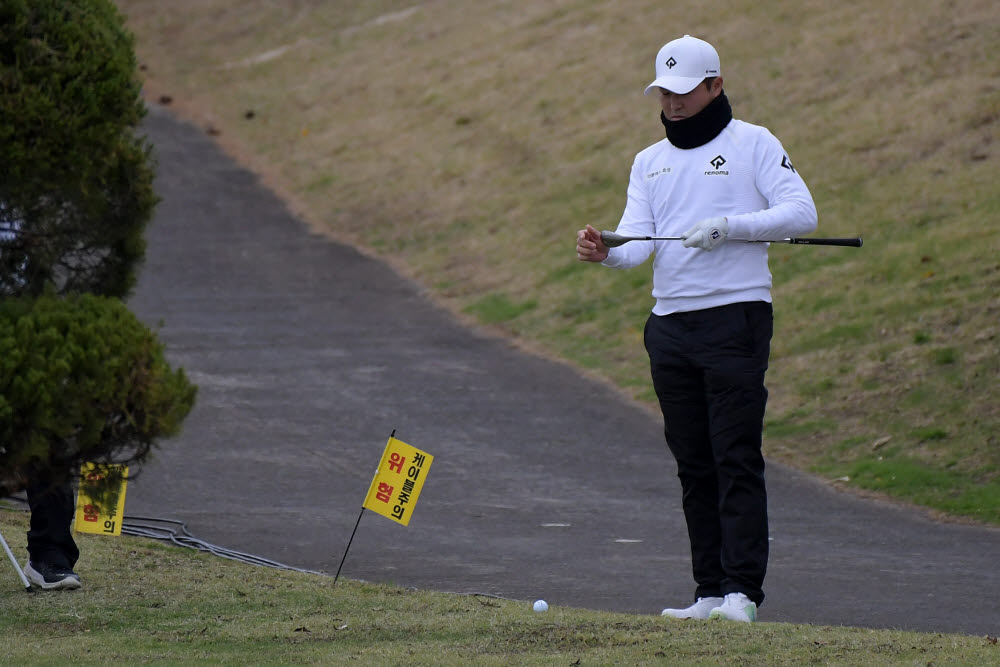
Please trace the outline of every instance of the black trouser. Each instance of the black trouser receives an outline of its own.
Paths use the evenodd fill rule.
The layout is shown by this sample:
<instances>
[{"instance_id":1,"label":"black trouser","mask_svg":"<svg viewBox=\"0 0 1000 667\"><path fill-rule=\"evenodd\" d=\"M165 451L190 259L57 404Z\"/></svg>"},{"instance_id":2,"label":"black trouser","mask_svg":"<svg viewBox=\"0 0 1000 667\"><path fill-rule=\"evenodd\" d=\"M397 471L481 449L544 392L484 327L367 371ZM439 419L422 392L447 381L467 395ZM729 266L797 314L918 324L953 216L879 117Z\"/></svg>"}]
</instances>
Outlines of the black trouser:
<instances>
[{"instance_id":1,"label":"black trouser","mask_svg":"<svg viewBox=\"0 0 1000 667\"><path fill-rule=\"evenodd\" d=\"M55 482L35 481L27 487L27 495L30 511L30 524L27 536L27 547L30 560L36 564L43 563L65 567L72 569L79 557L79 551L71 533L71 529L75 508L74 488L71 481Z\"/></svg>"},{"instance_id":2,"label":"black trouser","mask_svg":"<svg viewBox=\"0 0 1000 667\"><path fill-rule=\"evenodd\" d=\"M650 358L652 379L664 418L666 441L676 460L683 493L683 507L691 545L693 572L697 587L695 597L721 596L733 592L742 592L759 605L765 597L762 588L768 557L768 529L763 457L761 451L763 420L767 394L764 384L773 327L771 303L749 302L696 311L649 317L645 331L645 344Z\"/></svg>"}]
</instances>

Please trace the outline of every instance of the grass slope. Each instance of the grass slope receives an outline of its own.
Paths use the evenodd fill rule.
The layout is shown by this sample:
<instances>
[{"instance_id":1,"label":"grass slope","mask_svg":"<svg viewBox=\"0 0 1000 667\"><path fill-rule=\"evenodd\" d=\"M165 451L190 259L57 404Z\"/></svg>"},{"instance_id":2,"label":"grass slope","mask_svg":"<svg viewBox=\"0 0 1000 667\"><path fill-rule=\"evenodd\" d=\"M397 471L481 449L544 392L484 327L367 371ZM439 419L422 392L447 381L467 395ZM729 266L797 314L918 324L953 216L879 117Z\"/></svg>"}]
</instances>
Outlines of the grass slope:
<instances>
[{"instance_id":1,"label":"grass slope","mask_svg":"<svg viewBox=\"0 0 1000 667\"><path fill-rule=\"evenodd\" d=\"M676 665L830 665L995 664L1000 656L996 638L772 623L743 624L671 621L655 616L639 616L554 607L542 615L531 612L530 602L436 593L342 580L334 588L333 578L248 566L143 539L80 535L82 557L78 569L86 587L80 591L25 594L6 558L0 566L0 665L74 665L147 662L268 664L465 665L671 664ZM27 513L0 508L0 528L15 553L24 554Z\"/></svg>"},{"instance_id":2,"label":"grass slope","mask_svg":"<svg viewBox=\"0 0 1000 667\"><path fill-rule=\"evenodd\" d=\"M652 57L663 42L687 32L717 44L736 117L768 127L781 139L812 191L820 213L819 236L864 235L865 248L774 247L776 330L769 381L772 399L765 432L766 454L851 488L879 492L959 516L1000 523L1000 401L996 392L1000 373L1000 209L998 127L1000 112L1000 14L991 0L848 0L833 4L819 0L719 3L574 0L395 3L272 2L268 0L117 0L135 34L153 100L168 93L182 112L205 126L318 228L376 254L422 284L451 310L613 383L638 401L654 406L640 333L651 304L649 268L609 272L574 260L574 232L587 223L613 230L621 213L630 162L637 151L663 137L656 102L640 95L653 74Z\"/></svg>"}]
</instances>

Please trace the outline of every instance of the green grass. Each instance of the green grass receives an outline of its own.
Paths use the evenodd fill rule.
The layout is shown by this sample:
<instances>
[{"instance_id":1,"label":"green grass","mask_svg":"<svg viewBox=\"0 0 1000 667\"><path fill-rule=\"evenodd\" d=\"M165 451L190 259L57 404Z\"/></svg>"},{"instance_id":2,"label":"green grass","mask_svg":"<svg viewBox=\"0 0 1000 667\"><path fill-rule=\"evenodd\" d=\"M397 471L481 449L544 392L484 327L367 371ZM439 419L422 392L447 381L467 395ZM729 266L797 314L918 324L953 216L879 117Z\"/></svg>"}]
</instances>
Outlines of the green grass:
<instances>
[{"instance_id":1,"label":"green grass","mask_svg":"<svg viewBox=\"0 0 1000 667\"><path fill-rule=\"evenodd\" d=\"M240 664L483 665L661 664L682 665L861 665L994 664L1000 657L996 639L961 635L768 623L746 624L670 621L660 617L601 612L553 606L545 613L532 613L530 602L420 591L348 580L291 572L249 566L144 539L80 535L81 558L77 568L86 587L78 591L25 593L5 559L0 570L0 663L15 665L77 665L144 662ZM28 519L25 512L0 509L0 528L15 553L23 554Z\"/></svg>"},{"instance_id":2,"label":"green grass","mask_svg":"<svg viewBox=\"0 0 1000 667\"><path fill-rule=\"evenodd\" d=\"M497 324L515 319L522 314L533 309L537 306L537 302L533 300L515 303L504 293L490 293L465 308L465 312L475 315L481 321L487 324Z\"/></svg>"},{"instance_id":3,"label":"green grass","mask_svg":"<svg viewBox=\"0 0 1000 667\"><path fill-rule=\"evenodd\" d=\"M685 32L705 37L719 47L727 91L737 117L769 127L781 140L814 195L820 215L819 236L863 235L864 248L771 247L776 323L768 381L770 392L766 454L803 470L816 470L836 443L853 438L871 442L886 436L912 451L912 461L933 471L956 459L961 476L933 478L944 492L917 496L937 510L966 513L944 499L979 488L989 504L1000 467L998 379L1000 375L1000 195L998 191L1000 112L1000 16L992 0L914 0L906 4L813 0L734 1L721 13L711 3L577 0L518 3L483 0L471 13L466 2L450 0L402 9L396 2L296 3L294 9L268 0L204 0L183 4L117 0L136 35L150 100L169 92L176 113L222 131L214 139L254 171L318 229L366 248L422 284L446 307L618 386L629 396L655 410L640 331L651 306L649 266L622 273L575 262L575 231L587 223L613 230L622 212L630 163L637 151L663 137L656 102L640 95L652 75L652 57L663 42ZM869 453L860 447L841 452L843 466L862 465ZM920 441L921 428L947 432L930 447ZM997 506L970 516L995 517ZM885 484L883 493L905 492Z\"/></svg>"},{"instance_id":4,"label":"green grass","mask_svg":"<svg viewBox=\"0 0 1000 667\"><path fill-rule=\"evenodd\" d=\"M833 447L811 467L811 471L824 478L845 481L857 488L879 493L949 514L967 517L989 523L1000 523L1000 469L996 466L968 466L964 457L956 456L949 431L935 426L910 429L898 442L893 436L847 438ZM806 422L796 435L807 437L815 429ZM777 428L790 428L779 423Z\"/></svg>"},{"instance_id":5,"label":"green grass","mask_svg":"<svg viewBox=\"0 0 1000 667\"><path fill-rule=\"evenodd\" d=\"M946 469L929 466L898 453L855 460L848 464L817 466L813 470L833 479L847 477L851 483L861 488L879 492L917 504L937 508L948 513L970 517L986 522L1000 523L1000 483L994 479L985 481L967 473L949 470L957 465L957 461L953 459L943 464Z\"/></svg>"}]
</instances>

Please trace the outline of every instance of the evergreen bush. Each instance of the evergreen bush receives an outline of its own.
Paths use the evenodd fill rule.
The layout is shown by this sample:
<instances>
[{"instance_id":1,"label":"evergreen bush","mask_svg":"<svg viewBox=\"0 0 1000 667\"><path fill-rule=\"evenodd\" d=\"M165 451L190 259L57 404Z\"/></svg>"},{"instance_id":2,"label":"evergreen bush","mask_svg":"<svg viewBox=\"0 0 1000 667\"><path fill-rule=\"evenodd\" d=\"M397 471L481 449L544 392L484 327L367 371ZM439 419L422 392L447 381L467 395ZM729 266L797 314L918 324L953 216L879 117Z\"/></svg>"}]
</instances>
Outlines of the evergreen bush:
<instances>
[{"instance_id":1,"label":"evergreen bush","mask_svg":"<svg viewBox=\"0 0 1000 667\"><path fill-rule=\"evenodd\" d=\"M147 141L134 133L145 112L132 38L115 6L108 0L3 0L0 4L0 254L0 295L41 294L52 285L59 293L90 292L124 298L135 284L135 271L145 252L143 233L155 205L151 151Z\"/></svg>"},{"instance_id":2,"label":"evergreen bush","mask_svg":"<svg viewBox=\"0 0 1000 667\"><path fill-rule=\"evenodd\" d=\"M68 474L84 461L104 463L140 463L146 459L155 440L175 434L194 403L196 388L188 381L182 369L171 370L156 336L117 299L86 294L63 297L49 295L0 300L0 491L9 492L23 488L28 477L54 473Z\"/></svg>"},{"instance_id":3,"label":"evergreen bush","mask_svg":"<svg viewBox=\"0 0 1000 667\"><path fill-rule=\"evenodd\" d=\"M129 295L145 251L144 232L156 202L150 144L135 133L145 112L132 37L111 0L0 0L0 283L0 491L19 491L29 479L66 480L84 460L99 463L142 463L156 440L176 433L193 404L196 390L181 370L172 371L154 334L138 321L120 300Z\"/></svg>"}]
</instances>

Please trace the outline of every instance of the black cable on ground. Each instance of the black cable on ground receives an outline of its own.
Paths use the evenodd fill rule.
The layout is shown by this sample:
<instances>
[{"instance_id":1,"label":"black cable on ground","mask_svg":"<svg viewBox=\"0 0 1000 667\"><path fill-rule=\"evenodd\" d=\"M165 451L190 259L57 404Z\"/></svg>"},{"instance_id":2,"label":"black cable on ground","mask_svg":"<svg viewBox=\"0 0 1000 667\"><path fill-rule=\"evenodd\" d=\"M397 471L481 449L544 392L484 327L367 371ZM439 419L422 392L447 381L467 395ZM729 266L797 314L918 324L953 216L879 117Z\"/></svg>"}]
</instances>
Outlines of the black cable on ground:
<instances>
[{"instance_id":1,"label":"black cable on ground","mask_svg":"<svg viewBox=\"0 0 1000 667\"><path fill-rule=\"evenodd\" d=\"M209 553L216 556L248 564L323 576L329 576L320 572L299 568L262 557L218 546L197 538L190 533L185 523L177 520L152 517L139 517L124 515L122 523L122 533L131 536L167 541L179 546ZM176 527L172 528L161 524L166 524Z\"/></svg>"},{"instance_id":2,"label":"black cable on ground","mask_svg":"<svg viewBox=\"0 0 1000 667\"><path fill-rule=\"evenodd\" d=\"M246 564L321 576L330 578L329 574L288 565L259 556L245 553L212 544L193 536L184 522L172 519L152 517L140 517L125 515L122 522L122 534L128 536L167 541L177 546L207 553ZM517 602L502 596L479 592L443 592L452 595L489 598ZM13 500L25 505L23 511L28 511L26 498L9 496L4 500Z\"/></svg>"},{"instance_id":3,"label":"black cable on ground","mask_svg":"<svg viewBox=\"0 0 1000 667\"><path fill-rule=\"evenodd\" d=\"M184 522L171 519L150 517L133 517L125 514L122 521L122 534L126 535L170 542L178 546L192 549L236 561L248 564L323 576L330 576L320 572L299 568L262 557L218 546L195 537L191 534ZM26 497L8 496L6 500L12 500L27 505ZM24 511L28 511L28 507L24 507Z\"/></svg>"}]
</instances>

